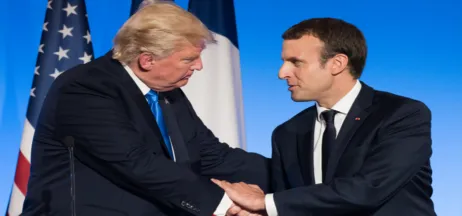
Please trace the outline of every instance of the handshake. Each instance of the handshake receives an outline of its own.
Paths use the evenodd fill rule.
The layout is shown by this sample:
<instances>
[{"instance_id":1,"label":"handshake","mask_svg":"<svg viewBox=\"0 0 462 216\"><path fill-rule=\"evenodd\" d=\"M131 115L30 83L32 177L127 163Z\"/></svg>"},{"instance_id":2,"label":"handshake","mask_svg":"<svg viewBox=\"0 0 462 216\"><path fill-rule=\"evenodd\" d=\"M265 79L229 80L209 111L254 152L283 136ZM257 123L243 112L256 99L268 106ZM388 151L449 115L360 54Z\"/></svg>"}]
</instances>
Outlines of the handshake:
<instances>
[{"instance_id":1,"label":"handshake","mask_svg":"<svg viewBox=\"0 0 462 216\"><path fill-rule=\"evenodd\" d=\"M232 215L241 216L262 216L267 215L265 205L265 195L259 186L247 184L242 182L238 183L228 183L230 182L214 179L212 179L213 182L223 189L228 196L233 202L233 204L226 213L226 216L234 216Z\"/></svg>"}]
</instances>

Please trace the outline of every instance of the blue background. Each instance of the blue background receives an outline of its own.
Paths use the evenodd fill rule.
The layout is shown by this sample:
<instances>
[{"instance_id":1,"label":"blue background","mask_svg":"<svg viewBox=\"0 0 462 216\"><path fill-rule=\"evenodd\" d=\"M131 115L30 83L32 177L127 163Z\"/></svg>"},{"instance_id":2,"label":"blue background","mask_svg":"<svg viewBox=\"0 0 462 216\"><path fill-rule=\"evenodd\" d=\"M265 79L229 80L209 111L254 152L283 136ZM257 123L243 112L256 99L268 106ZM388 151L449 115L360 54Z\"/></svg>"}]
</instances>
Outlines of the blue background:
<instances>
[{"instance_id":1,"label":"blue background","mask_svg":"<svg viewBox=\"0 0 462 216\"><path fill-rule=\"evenodd\" d=\"M278 1L272 0L235 0L241 59L248 150L270 156L271 152L270 137L272 131L276 126L313 103L296 103L292 101L284 81L278 80L277 73L281 63L280 56L282 32L292 25L306 18L331 16L344 19L357 25L364 33L368 41L369 55L362 80L377 89L388 91L421 100L429 106L433 114L433 149L432 164L434 171L434 199L438 215L462 216L462 98L461 94L462 74L462 14L462 1L458 0L389 0L384 3L363 0L349 1L332 0L328 1L294 0ZM23 0L19 1L3 1L0 6L0 183L0 214L5 211L12 186L23 126L35 66L47 1ZM118 29L129 16L130 0L87 0L87 9L95 54L98 57L110 49L113 37ZM176 0L180 6L187 9L187 0Z\"/></svg>"}]
</instances>

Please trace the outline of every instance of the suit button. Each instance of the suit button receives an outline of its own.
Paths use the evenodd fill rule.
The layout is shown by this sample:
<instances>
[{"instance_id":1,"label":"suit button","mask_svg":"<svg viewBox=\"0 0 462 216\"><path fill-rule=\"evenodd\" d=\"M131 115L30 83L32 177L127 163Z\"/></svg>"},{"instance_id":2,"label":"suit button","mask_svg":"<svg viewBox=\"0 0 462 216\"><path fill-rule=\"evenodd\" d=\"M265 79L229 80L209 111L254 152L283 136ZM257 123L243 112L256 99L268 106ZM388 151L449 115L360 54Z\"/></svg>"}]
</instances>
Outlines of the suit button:
<instances>
[{"instance_id":1,"label":"suit button","mask_svg":"<svg viewBox=\"0 0 462 216\"><path fill-rule=\"evenodd\" d=\"M187 208L190 208L190 210L193 206L188 203L186 204Z\"/></svg>"},{"instance_id":2,"label":"suit button","mask_svg":"<svg viewBox=\"0 0 462 216\"><path fill-rule=\"evenodd\" d=\"M182 201L181 204L182 206L186 206L186 202L184 201Z\"/></svg>"}]
</instances>

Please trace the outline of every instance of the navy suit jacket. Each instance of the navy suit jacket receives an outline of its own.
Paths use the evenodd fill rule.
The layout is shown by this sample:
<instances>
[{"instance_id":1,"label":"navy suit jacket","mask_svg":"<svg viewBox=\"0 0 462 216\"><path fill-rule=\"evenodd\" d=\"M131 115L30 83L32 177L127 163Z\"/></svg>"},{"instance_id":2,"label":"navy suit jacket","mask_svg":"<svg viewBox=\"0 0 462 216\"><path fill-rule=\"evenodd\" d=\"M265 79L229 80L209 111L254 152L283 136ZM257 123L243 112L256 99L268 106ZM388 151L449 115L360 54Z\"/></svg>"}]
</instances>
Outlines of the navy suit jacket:
<instances>
[{"instance_id":1,"label":"navy suit jacket","mask_svg":"<svg viewBox=\"0 0 462 216\"><path fill-rule=\"evenodd\" d=\"M393 215L426 216L435 216L434 207L431 199L432 191L432 171L430 165L430 158L432 153L431 142L431 114L428 108L421 102L392 94L375 90L363 83L362 88L351 108L336 139L336 146L329 160L326 175L326 181L322 184L315 184L313 169L313 133L317 111L315 106L306 109L278 127L274 130L272 140L273 144L272 163L274 196L275 202L279 215L301 216L309 215L314 216L347 215L356 216L389 216Z\"/></svg>"},{"instance_id":2,"label":"navy suit jacket","mask_svg":"<svg viewBox=\"0 0 462 216\"><path fill-rule=\"evenodd\" d=\"M70 211L70 195L69 160L68 151L62 140L69 135L75 139L76 204L77 215L106 215L117 216L190 215L211 216L224 195L224 191L209 180L213 177L234 182L242 181L258 185L267 192L269 185L269 160L259 155L231 148L227 144L221 143L199 118L182 90L178 89L160 94L162 109L175 152L176 163L169 156L157 124L144 96L120 63L112 58L111 52L85 65L80 65L64 73L57 78L50 89L42 109L33 141L31 160L31 171L26 198L24 204L23 215L68 215Z\"/></svg>"}]
</instances>

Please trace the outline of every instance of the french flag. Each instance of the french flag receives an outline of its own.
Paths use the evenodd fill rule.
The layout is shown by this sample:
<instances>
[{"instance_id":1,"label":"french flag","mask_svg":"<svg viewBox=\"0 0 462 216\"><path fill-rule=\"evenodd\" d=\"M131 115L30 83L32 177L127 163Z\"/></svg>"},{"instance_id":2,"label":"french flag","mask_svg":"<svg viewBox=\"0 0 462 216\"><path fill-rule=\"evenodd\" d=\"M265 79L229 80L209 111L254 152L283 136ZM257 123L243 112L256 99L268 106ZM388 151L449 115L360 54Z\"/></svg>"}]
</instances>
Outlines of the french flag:
<instances>
[{"instance_id":1,"label":"french flag","mask_svg":"<svg viewBox=\"0 0 462 216\"><path fill-rule=\"evenodd\" d=\"M246 148L241 77L239 52L234 5L233 0L189 0L188 10L199 18L214 34L217 43L208 45L202 54L203 67L202 71L195 73L190 79L188 84L182 88L185 93L191 102L196 112L204 123L222 142L226 142L230 146L236 148Z\"/></svg>"}]
</instances>

